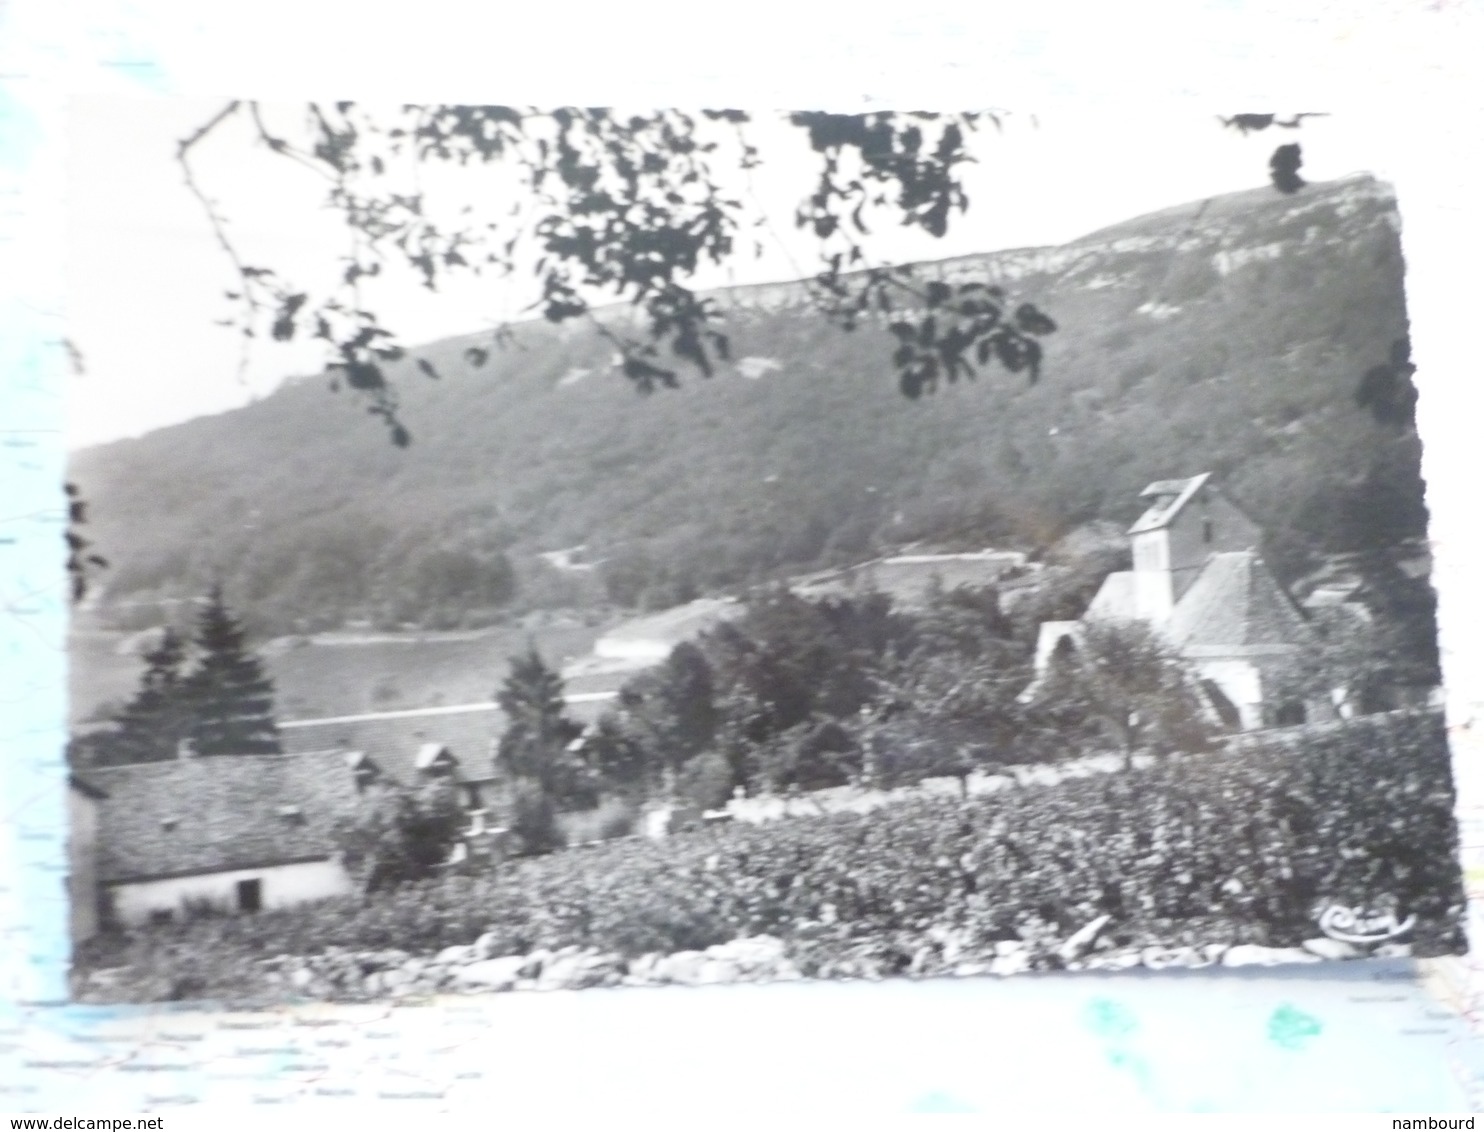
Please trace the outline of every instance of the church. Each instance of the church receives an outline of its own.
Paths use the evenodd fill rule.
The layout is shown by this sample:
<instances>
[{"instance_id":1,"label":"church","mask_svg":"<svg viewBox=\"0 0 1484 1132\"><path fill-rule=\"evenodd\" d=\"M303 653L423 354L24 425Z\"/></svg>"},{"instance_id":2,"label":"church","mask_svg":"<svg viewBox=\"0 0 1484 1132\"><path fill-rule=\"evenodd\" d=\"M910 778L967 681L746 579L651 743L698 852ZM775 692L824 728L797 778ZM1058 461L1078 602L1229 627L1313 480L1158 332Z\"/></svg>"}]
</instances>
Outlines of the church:
<instances>
[{"instance_id":1,"label":"church","mask_svg":"<svg viewBox=\"0 0 1484 1132\"><path fill-rule=\"evenodd\" d=\"M1036 669L1043 674L1056 648L1065 640L1074 648L1083 624L1099 621L1141 621L1158 630L1198 674L1200 692L1210 711L1232 731L1300 723L1332 714L1328 703L1277 702L1275 672L1305 645L1313 632L1305 615L1259 556L1260 528L1212 483L1210 472L1186 479L1155 481L1141 492L1147 507L1127 533L1131 543L1133 570L1110 573L1080 620L1042 623L1037 642Z\"/></svg>"}]
</instances>

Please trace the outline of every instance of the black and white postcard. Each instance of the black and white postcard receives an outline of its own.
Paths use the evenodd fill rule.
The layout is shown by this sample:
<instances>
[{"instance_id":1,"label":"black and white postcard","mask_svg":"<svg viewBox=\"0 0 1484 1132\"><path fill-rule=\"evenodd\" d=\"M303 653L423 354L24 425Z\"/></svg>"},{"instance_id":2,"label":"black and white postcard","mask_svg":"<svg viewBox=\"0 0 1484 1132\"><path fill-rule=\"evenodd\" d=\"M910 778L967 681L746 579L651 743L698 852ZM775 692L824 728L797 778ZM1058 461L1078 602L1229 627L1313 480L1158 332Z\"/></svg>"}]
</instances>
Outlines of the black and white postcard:
<instances>
[{"instance_id":1,"label":"black and white postcard","mask_svg":"<svg viewBox=\"0 0 1484 1132\"><path fill-rule=\"evenodd\" d=\"M561 989L1260 966L1462 953L1464 915L1396 196L1344 121L1321 114L1229 114L1121 124L1008 111L832 113L77 99L71 107L69 341L74 365L70 787L73 995L86 1002L372 1000Z\"/></svg>"}]
</instances>

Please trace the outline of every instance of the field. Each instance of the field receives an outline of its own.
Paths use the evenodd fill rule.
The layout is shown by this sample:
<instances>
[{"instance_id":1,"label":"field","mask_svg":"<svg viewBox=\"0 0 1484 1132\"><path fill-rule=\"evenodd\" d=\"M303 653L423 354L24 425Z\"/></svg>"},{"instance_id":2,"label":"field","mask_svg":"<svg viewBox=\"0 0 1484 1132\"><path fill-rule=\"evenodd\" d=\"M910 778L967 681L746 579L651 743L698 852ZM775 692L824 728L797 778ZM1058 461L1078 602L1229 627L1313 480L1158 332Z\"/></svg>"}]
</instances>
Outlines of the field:
<instances>
[{"instance_id":1,"label":"field","mask_svg":"<svg viewBox=\"0 0 1484 1132\"><path fill-rule=\"evenodd\" d=\"M488 701L506 673L506 659L533 642L554 665L587 655L602 629L579 624L555 624L528 629L502 628L460 633L336 634L273 640L259 650L277 691L277 715L283 721ZM74 635L69 643L72 722L83 721L107 703L122 703L135 693L143 663L128 649L129 635L102 632ZM591 681L576 680L569 691L597 690Z\"/></svg>"},{"instance_id":2,"label":"field","mask_svg":"<svg viewBox=\"0 0 1484 1132\"><path fill-rule=\"evenodd\" d=\"M1292 948L1320 935L1316 919L1325 908L1382 909L1417 919L1409 940L1418 956L1461 951L1462 904L1448 748L1442 719L1432 713L1394 713L1194 756L1174 756L1138 767L1004 789L969 798L917 796L864 813L838 812L753 825L737 823L655 841L628 839L514 862L480 875L450 876L377 894L251 917L203 919L95 941L77 965L82 986L90 969L115 968L106 998L170 997L160 989L188 962L193 997L250 997L270 992L261 959L380 948L424 956L481 938L493 956L586 947L631 962L762 936L774 937L804 976L929 974L994 957L1006 940L1023 949L1028 969L1057 968L1066 939L1096 918L1109 917L1096 945L1101 950L1251 945Z\"/></svg>"}]
</instances>

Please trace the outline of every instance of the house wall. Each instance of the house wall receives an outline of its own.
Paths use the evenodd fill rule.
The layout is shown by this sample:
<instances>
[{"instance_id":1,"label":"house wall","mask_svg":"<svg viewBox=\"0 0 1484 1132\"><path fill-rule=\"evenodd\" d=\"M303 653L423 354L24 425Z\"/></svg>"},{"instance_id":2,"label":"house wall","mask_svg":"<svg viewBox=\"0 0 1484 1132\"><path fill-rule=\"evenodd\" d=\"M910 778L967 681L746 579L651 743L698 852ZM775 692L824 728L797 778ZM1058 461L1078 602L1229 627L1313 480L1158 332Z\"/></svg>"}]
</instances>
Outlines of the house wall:
<instances>
[{"instance_id":1,"label":"house wall","mask_svg":"<svg viewBox=\"0 0 1484 1132\"><path fill-rule=\"evenodd\" d=\"M186 900L209 900L229 910L236 910L236 886L239 881L257 879L261 881L262 907L267 910L349 893L353 890L352 878L338 861L324 860L252 869L227 871L166 879L110 885L110 892L115 913L122 923L144 923L154 911L170 910L178 914Z\"/></svg>"},{"instance_id":2,"label":"house wall","mask_svg":"<svg viewBox=\"0 0 1484 1132\"><path fill-rule=\"evenodd\" d=\"M1260 531L1252 522L1225 498L1208 486L1199 491L1176 516L1168 528L1167 554L1174 600L1178 601L1194 581L1211 554L1215 553L1255 549L1260 543ZM1206 540L1206 523L1210 524L1211 541Z\"/></svg>"},{"instance_id":3,"label":"house wall","mask_svg":"<svg viewBox=\"0 0 1484 1132\"><path fill-rule=\"evenodd\" d=\"M1135 603L1139 617L1156 626L1162 626L1168 621L1173 610L1175 597L1171 573L1164 569L1141 569L1137 567L1133 572ZM1151 533L1164 536L1162 531Z\"/></svg>"},{"instance_id":4,"label":"house wall","mask_svg":"<svg viewBox=\"0 0 1484 1132\"><path fill-rule=\"evenodd\" d=\"M1164 528L1133 534L1131 541L1133 568L1137 571L1162 571L1169 568L1168 530Z\"/></svg>"},{"instance_id":5,"label":"house wall","mask_svg":"<svg viewBox=\"0 0 1484 1132\"><path fill-rule=\"evenodd\" d=\"M1133 571L1134 603L1140 617L1156 625L1165 623L1172 610L1175 596L1171 587L1169 531L1166 527L1133 535L1131 539Z\"/></svg>"},{"instance_id":6,"label":"house wall","mask_svg":"<svg viewBox=\"0 0 1484 1132\"><path fill-rule=\"evenodd\" d=\"M70 932L73 943L80 943L96 934L98 927L98 896L96 855L98 814L96 801L74 787L68 790L69 870L66 884L69 901Z\"/></svg>"}]
</instances>

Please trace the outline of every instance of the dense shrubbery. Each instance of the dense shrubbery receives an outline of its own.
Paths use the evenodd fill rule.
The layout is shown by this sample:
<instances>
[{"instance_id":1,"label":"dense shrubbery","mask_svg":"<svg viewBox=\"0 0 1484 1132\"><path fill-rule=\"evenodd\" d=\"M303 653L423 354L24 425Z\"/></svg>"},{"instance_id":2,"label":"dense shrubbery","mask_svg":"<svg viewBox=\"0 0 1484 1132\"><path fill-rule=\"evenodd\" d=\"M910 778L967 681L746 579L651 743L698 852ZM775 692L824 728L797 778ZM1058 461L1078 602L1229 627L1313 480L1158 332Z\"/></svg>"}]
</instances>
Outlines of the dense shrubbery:
<instances>
[{"instance_id":1,"label":"dense shrubbery","mask_svg":"<svg viewBox=\"0 0 1484 1132\"><path fill-rule=\"evenodd\" d=\"M1209 738L1187 666L1138 624L1118 624L1087 631L1084 649L1090 662L1056 665L1029 700L1023 695L1035 679L1032 657L1037 625L1004 614L995 587L930 588L915 608L898 608L879 591L810 600L780 589L765 589L749 597L744 615L677 648L666 663L629 681L616 711L604 717L586 742L589 759L608 789L677 793L703 808L719 805L739 786L751 794L822 789L854 781L895 788L948 774L964 779L974 771L1116 750L1201 750Z\"/></svg>"},{"instance_id":2,"label":"dense shrubbery","mask_svg":"<svg viewBox=\"0 0 1484 1132\"><path fill-rule=\"evenodd\" d=\"M411 790L389 782L375 785L354 818L337 821L333 835L345 866L368 892L435 874L460 839L468 820L451 784L445 780L434 780Z\"/></svg>"},{"instance_id":3,"label":"dense shrubbery","mask_svg":"<svg viewBox=\"0 0 1484 1132\"><path fill-rule=\"evenodd\" d=\"M809 601L783 589L765 589L749 597L745 615L677 648L665 664L628 682L616 712L605 717L592 736L591 755L610 787L675 791L703 808L718 805L739 785L752 793L837 786L870 773L883 785L909 785L925 776L964 772L989 762L1031 761L1036 710L1016 701L1031 680L1031 642L1002 613L995 588L932 588L921 608L901 610L879 591Z\"/></svg>"},{"instance_id":4,"label":"dense shrubbery","mask_svg":"<svg viewBox=\"0 0 1484 1132\"><path fill-rule=\"evenodd\" d=\"M881 974L903 970L926 943L952 931L970 960L1001 938L1052 944L1104 912L1113 918L1104 936L1109 946L1252 943L1287 947L1317 934L1316 915L1323 905L1388 906L1415 916L1418 954L1450 953L1461 947L1461 890L1447 743L1441 720L1433 714L1375 717L1305 733L1297 743L1246 739L1236 751L1164 759L1149 767L1002 790L976 799L911 798L868 813L795 818L763 826L731 825L655 841L634 839L512 862L493 873L408 885L372 898L331 901L314 907L154 930L147 940L240 965L243 954L309 954L331 946L429 951L494 932L497 954L576 944L629 954L685 950L764 933L784 939L807 973L822 974L863 962ZM1055 965L1051 947L1037 950L1038 963Z\"/></svg>"}]
</instances>

